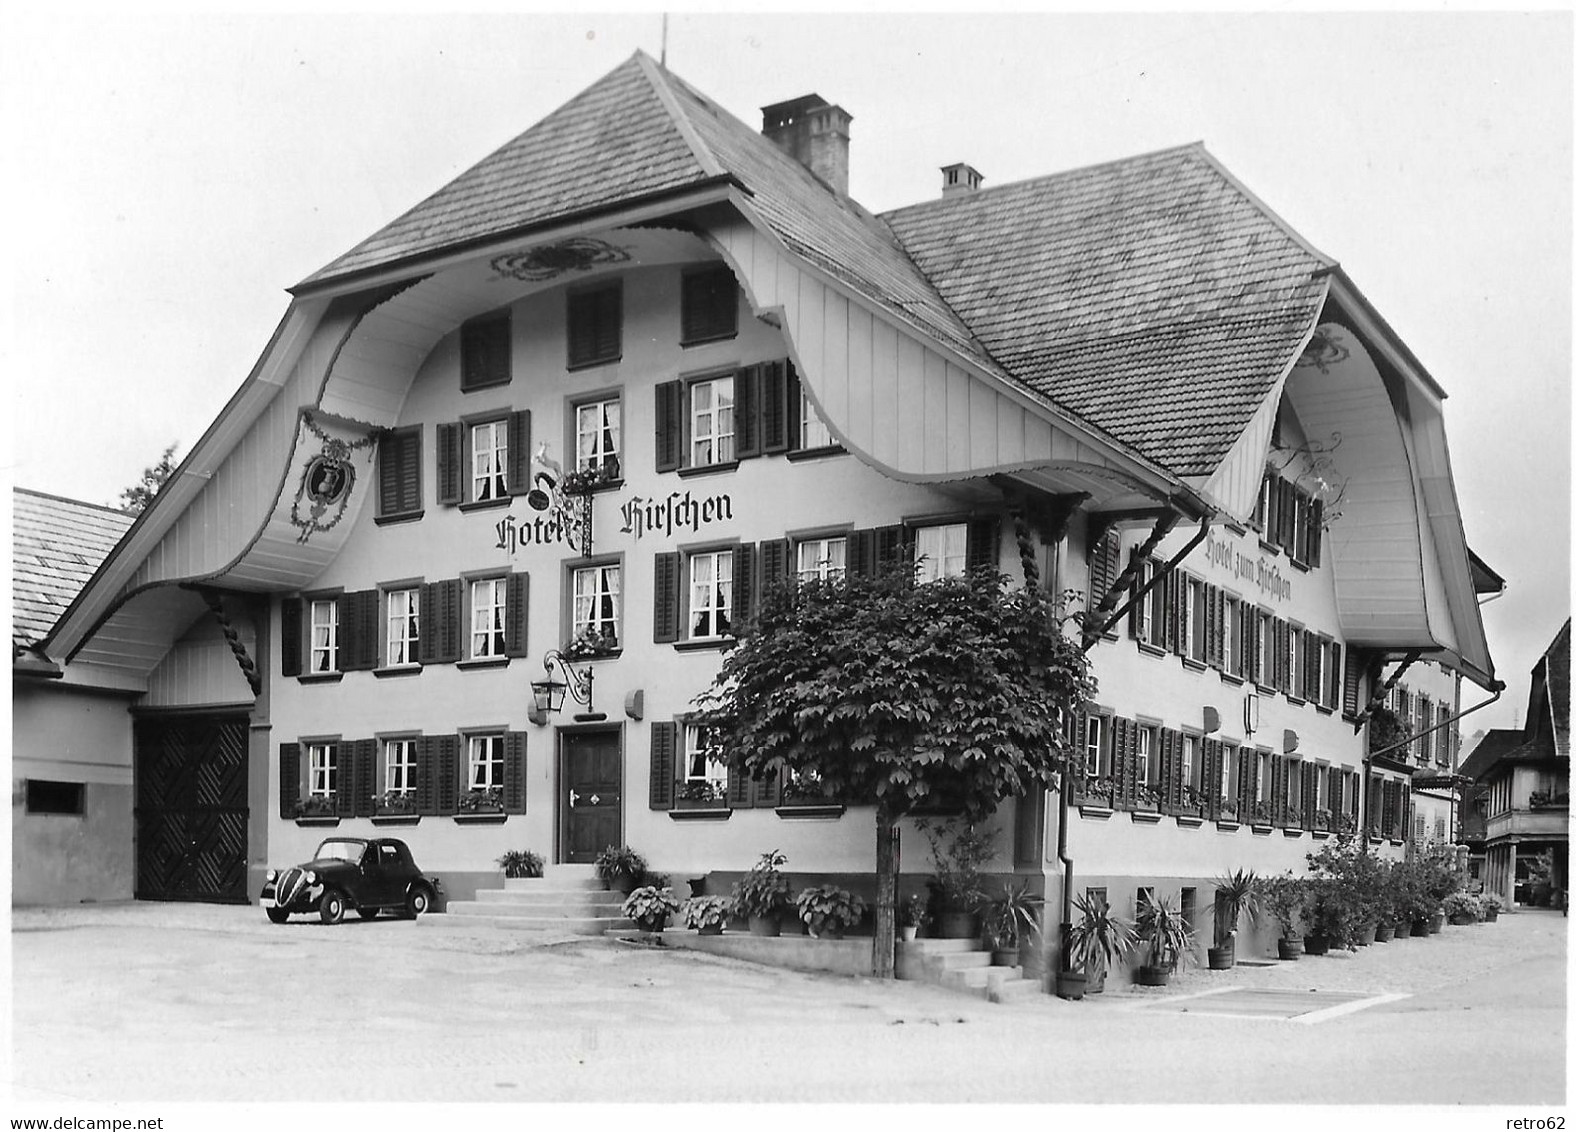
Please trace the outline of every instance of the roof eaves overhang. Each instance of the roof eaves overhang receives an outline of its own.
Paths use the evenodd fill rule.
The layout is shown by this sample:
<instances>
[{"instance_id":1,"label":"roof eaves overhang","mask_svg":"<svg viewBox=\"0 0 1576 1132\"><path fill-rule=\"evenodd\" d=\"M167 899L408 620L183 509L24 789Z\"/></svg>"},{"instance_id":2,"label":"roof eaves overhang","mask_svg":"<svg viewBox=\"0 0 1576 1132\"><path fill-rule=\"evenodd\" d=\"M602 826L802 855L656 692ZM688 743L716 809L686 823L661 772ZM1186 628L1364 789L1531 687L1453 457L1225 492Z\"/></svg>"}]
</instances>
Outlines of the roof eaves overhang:
<instances>
[{"instance_id":1,"label":"roof eaves overhang","mask_svg":"<svg viewBox=\"0 0 1576 1132\"><path fill-rule=\"evenodd\" d=\"M291 371L328 305L327 298L297 298L290 304L254 368L189 453L67 607L37 648L53 661L70 658L110 609L140 566L244 436L259 412L275 397Z\"/></svg>"},{"instance_id":2,"label":"roof eaves overhang","mask_svg":"<svg viewBox=\"0 0 1576 1132\"><path fill-rule=\"evenodd\" d=\"M971 376L1016 403L1047 420L1127 470L1190 521L1216 516L1218 509L1189 484L1144 455L1040 393L979 361L912 321L901 316L794 251L756 211L745 194L749 191L742 184L729 196L731 205L784 256L793 260L801 270L876 318L902 333L922 336L925 342ZM1019 469L999 468L981 469L981 475L1033 469L1033 462ZM882 472L899 479L911 478L885 467Z\"/></svg>"},{"instance_id":3,"label":"roof eaves overhang","mask_svg":"<svg viewBox=\"0 0 1576 1132\"><path fill-rule=\"evenodd\" d=\"M328 276L314 275L287 290L296 297L321 296L333 297L402 278L415 273L433 273L459 262L473 259L490 248L512 247L524 240L539 242L565 238L595 230L624 227L725 200L735 191L749 192L732 174L717 174L681 186L596 207L563 214L369 266Z\"/></svg>"}]
</instances>

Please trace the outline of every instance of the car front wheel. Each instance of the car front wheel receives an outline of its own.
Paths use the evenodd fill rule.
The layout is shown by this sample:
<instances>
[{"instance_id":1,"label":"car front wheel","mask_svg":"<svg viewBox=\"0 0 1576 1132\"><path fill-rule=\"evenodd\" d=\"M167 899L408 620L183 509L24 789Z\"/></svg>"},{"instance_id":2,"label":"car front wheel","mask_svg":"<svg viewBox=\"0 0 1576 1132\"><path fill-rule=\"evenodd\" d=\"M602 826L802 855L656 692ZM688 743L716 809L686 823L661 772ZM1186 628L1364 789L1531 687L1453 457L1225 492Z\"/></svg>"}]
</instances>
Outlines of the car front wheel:
<instances>
[{"instance_id":1,"label":"car front wheel","mask_svg":"<svg viewBox=\"0 0 1576 1132\"><path fill-rule=\"evenodd\" d=\"M332 925L339 923L343 917L345 909L344 899L338 892L331 889L323 893L319 901L319 913L321 921L325 924Z\"/></svg>"},{"instance_id":2,"label":"car front wheel","mask_svg":"<svg viewBox=\"0 0 1576 1132\"><path fill-rule=\"evenodd\" d=\"M406 913L411 918L415 918L428 912L430 907L430 894L427 888L421 885L417 885L410 890L406 902Z\"/></svg>"},{"instance_id":3,"label":"car front wheel","mask_svg":"<svg viewBox=\"0 0 1576 1132\"><path fill-rule=\"evenodd\" d=\"M275 924L283 924L288 920L289 912L284 909L276 907L268 907L265 910L269 920Z\"/></svg>"}]
</instances>

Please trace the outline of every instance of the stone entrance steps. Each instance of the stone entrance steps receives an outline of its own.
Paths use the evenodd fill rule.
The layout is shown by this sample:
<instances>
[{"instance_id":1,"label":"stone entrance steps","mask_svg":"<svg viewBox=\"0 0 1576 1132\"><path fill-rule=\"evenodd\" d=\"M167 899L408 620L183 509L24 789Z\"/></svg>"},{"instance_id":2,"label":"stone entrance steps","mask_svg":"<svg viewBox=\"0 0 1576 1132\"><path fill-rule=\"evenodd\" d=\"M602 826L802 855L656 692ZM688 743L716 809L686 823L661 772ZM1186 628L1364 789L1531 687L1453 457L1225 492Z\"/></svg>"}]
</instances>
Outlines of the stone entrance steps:
<instances>
[{"instance_id":1,"label":"stone entrance steps","mask_svg":"<svg viewBox=\"0 0 1576 1132\"><path fill-rule=\"evenodd\" d=\"M620 914L624 896L621 892L604 890L591 865L554 865L545 867L543 878L505 878L502 889L478 890L476 900L449 902L445 918L456 925L479 920L502 927L520 930L537 930L593 936L612 929L631 930L635 925Z\"/></svg>"},{"instance_id":2,"label":"stone entrance steps","mask_svg":"<svg viewBox=\"0 0 1576 1132\"><path fill-rule=\"evenodd\" d=\"M1024 977L1022 966L1006 967L992 966L990 953L978 940L960 939L921 939L897 944L897 972L898 979L922 981L998 1003L1008 1003L1039 995L1043 990L1038 980Z\"/></svg>"}]
</instances>

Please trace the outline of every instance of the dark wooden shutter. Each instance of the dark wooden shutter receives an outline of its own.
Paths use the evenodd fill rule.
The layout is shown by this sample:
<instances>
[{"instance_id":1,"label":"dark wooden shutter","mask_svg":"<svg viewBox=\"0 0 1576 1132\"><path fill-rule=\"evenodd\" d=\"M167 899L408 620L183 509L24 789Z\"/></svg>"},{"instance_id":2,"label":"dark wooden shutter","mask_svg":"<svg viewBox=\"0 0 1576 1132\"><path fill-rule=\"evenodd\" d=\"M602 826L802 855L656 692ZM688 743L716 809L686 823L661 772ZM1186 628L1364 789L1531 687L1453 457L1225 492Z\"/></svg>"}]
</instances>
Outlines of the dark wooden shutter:
<instances>
[{"instance_id":1,"label":"dark wooden shutter","mask_svg":"<svg viewBox=\"0 0 1576 1132\"><path fill-rule=\"evenodd\" d=\"M1201 793L1204 797L1204 815L1212 820L1217 819L1219 815L1220 793L1221 741L1210 737L1205 737L1200 745L1202 764L1200 770Z\"/></svg>"},{"instance_id":2,"label":"dark wooden shutter","mask_svg":"<svg viewBox=\"0 0 1576 1132\"><path fill-rule=\"evenodd\" d=\"M374 812L373 796L376 790L376 767L377 741L373 739L360 739L346 745L350 750L354 815L358 817L370 817Z\"/></svg>"},{"instance_id":3,"label":"dark wooden shutter","mask_svg":"<svg viewBox=\"0 0 1576 1132\"><path fill-rule=\"evenodd\" d=\"M797 379L790 380L789 368L784 360L764 363L758 367L760 376L760 417L762 450L769 455L787 452L797 442L798 428L792 426L797 414L798 392Z\"/></svg>"},{"instance_id":4,"label":"dark wooden shutter","mask_svg":"<svg viewBox=\"0 0 1576 1132\"><path fill-rule=\"evenodd\" d=\"M847 536L846 562L849 574L858 577L870 577L875 574L877 565L875 533L873 529L857 529L849 532Z\"/></svg>"},{"instance_id":5,"label":"dark wooden shutter","mask_svg":"<svg viewBox=\"0 0 1576 1132\"><path fill-rule=\"evenodd\" d=\"M464 613L464 594L465 584L460 578L442 580L438 585L438 593L442 615L440 650L439 660L445 662L456 662L462 658L466 632Z\"/></svg>"},{"instance_id":6,"label":"dark wooden shutter","mask_svg":"<svg viewBox=\"0 0 1576 1132\"><path fill-rule=\"evenodd\" d=\"M435 430L436 460L436 499L439 504L456 505L462 501L462 469L463 465L462 444L462 426L458 423L437 423Z\"/></svg>"},{"instance_id":7,"label":"dark wooden shutter","mask_svg":"<svg viewBox=\"0 0 1576 1132\"><path fill-rule=\"evenodd\" d=\"M780 363L783 371L783 400L786 406L785 443L786 450L796 450L801 449L803 400L799 377L791 359L786 359ZM769 447L767 451L776 451Z\"/></svg>"},{"instance_id":8,"label":"dark wooden shutter","mask_svg":"<svg viewBox=\"0 0 1576 1132\"><path fill-rule=\"evenodd\" d=\"M437 582L422 585L420 596L420 630L418 642L418 660L423 664L456 662L460 657L463 605L463 582L459 579L444 579Z\"/></svg>"},{"instance_id":9,"label":"dark wooden shutter","mask_svg":"<svg viewBox=\"0 0 1576 1132\"><path fill-rule=\"evenodd\" d=\"M1325 692L1321 697L1321 703L1332 708L1336 707L1342 698L1343 662L1342 648L1339 643L1331 642L1328 658L1328 670L1323 673Z\"/></svg>"},{"instance_id":10,"label":"dark wooden shutter","mask_svg":"<svg viewBox=\"0 0 1576 1132\"><path fill-rule=\"evenodd\" d=\"M416 658L419 663L428 664L437 662L439 651L438 647L440 636L437 625L441 622L440 602L437 583L425 583L420 586L418 600L419 616Z\"/></svg>"},{"instance_id":11,"label":"dark wooden shutter","mask_svg":"<svg viewBox=\"0 0 1576 1132\"><path fill-rule=\"evenodd\" d=\"M378 654L378 618L380 593L374 589L343 594L339 600L339 666L341 671L369 670L377 666Z\"/></svg>"},{"instance_id":12,"label":"dark wooden shutter","mask_svg":"<svg viewBox=\"0 0 1576 1132\"><path fill-rule=\"evenodd\" d=\"M781 792L782 770L773 768L764 779L756 780L753 785L753 805L757 808L774 808L780 804Z\"/></svg>"},{"instance_id":13,"label":"dark wooden shutter","mask_svg":"<svg viewBox=\"0 0 1576 1132\"><path fill-rule=\"evenodd\" d=\"M1301 796L1301 812L1303 829L1312 831L1315 827L1315 813L1318 808L1317 787L1318 767L1311 762L1304 762Z\"/></svg>"},{"instance_id":14,"label":"dark wooden shutter","mask_svg":"<svg viewBox=\"0 0 1576 1132\"><path fill-rule=\"evenodd\" d=\"M1238 820L1245 823L1251 820L1257 792L1257 751L1247 747L1240 747L1237 752L1238 782Z\"/></svg>"},{"instance_id":15,"label":"dark wooden shutter","mask_svg":"<svg viewBox=\"0 0 1576 1132\"><path fill-rule=\"evenodd\" d=\"M525 495L531 488L531 466L532 462L531 443L532 431L530 410L518 410L509 414L507 428L507 448L506 491L511 496Z\"/></svg>"},{"instance_id":16,"label":"dark wooden shutter","mask_svg":"<svg viewBox=\"0 0 1576 1132\"><path fill-rule=\"evenodd\" d=\"M1359 710L1359 698L1361 679L1361 669L1360 652L1356 649L1348 649L1344 664L1344 672L1342 688L1342 712L1348 718L1355 718Z\"/></svg>"},{"instance_id":17,"label":"dark wooden shutter","mask_svg":"<svg viewBox=\"0 0 1576 1132\"><path fill-rule=\"evenodd\" d=\"M1269 796L1270 819L1273 825L1285 826L1288 801L1288 762L1284 755L1272 755L1270 761L1271 778Z\"/></svg>"},{"instance_id":18,"label":"dark wooden shutter","mask_svg":"<svg viewBox=\"0 0 1576 1132\"><path fill-rule=\"evenodd\" d=\"M438 811L437 788L438 736L422 736L417 744L415 775L416 811L422 815L436 815Z\"/></svg>"},{"instance_id":19,"label":"dark wooden shutter","mask_svg":"<svg viewBox=\"0 0 1576 1132\"><path fill-rule=\"evenodd\" d=\"M281 601L280 639L279 650L281 675L285 677L300 676L303 670L303 639L304 601L299 598L286 598Z\"/></svg>"},{"instance_id":20,"label":"dark wooden shutter","mask_svg":"<svg viewBox=\"0 0 1576 1132\"><path fill-rule=\"evenodd\" d=\"M745 772L732 766L728 766L726 772L727 776L726 795L729 807L733 809L752 808L754 803L753 783Z\"/></svg>"},{"instance_id":21,"label":"dark wooden shutter","mask_svg":"<svg viewBox=\"0 0 1576 1132\"><path fill-rule=\"evenodd\" d=\"M654 594L653 637L654 643L670 643L679 639L679 593L681 569L681 558L678 551L654 555Z\"/></svg>"},{"instance_id":22,"label":"dark wooden shutter","mask_svg":"<svg viewBox=\"0 0 1576 1132\"><path fill-rule=\"evenodd\" d=\"M1328 771L1329 790L1328 795L1328 805L1331 815L1331 827L1332 831L1339 829L1340 819L1343 812L1345 771L1339 768L1330 767Z\"/></svg>"},{"instance_id":23,"label":"dark wooden shutter","mask_svg":"<svg viewBox=\"0 0 1576 1132\"><path fill-rule=\"evenodd\" d=\"M1203 587L1204 615L1204 636L1201 653L1205 663L1218 669L1220 665L1220 655L1218 645L1218 617L1217 600L1218 592L1213 585L1206 583Z\"/></svg>"},{"instance_id":24,"label":"dark wooden shutter","mask_svg":"<svg viewBox=\"0 0 1576 1132\"><path fill-rule=\"evenodd\" d=\"M436 812L441 815L452 815L457 809L460 768L459 741L458 735L446 735L435 736L435 758L432 770L435 793Z\"/></svg>"},{"instance_id":25,"label":"dark wooden shutter","mask_svg":"<svg viewBox=\"0 0 1576 1132\"><path fill-rule=\"evenodd\" d=\"M1161 778L1165 805L1173 811L1180 807L1182 795L1182 751L1183 737L1179 732L1169 729L1161 729Z\"/></svg>"},{"instance_id":26,"label":"dark wooden shutter","mask_svg":"<svg viewBox=\"0 0 1576 1132\"><path fill-rule=\"evenodd\" d=\"M341 818L356 816L356 795L353 763L354 743L339 742L332 744L335 767L335 812Z\"/></svg>"},{"instance_id":27,"label":"dark wooden shutter","mask_svg":"<svg viewBox=\"0 0 1576 1132\"><path fill-rule=\"evenodd\" d=\"M1396 830L1399 795L1399 784L1394 781L1385 781L1383 785L1380 833L1387 837L1394 836Z\"/></svg>"},{"instance_id":28,"label":"dark wooden shutter","mask_svg":"<svg viewBox=\"0 0 1576 1132\"><path fill-rule=\"evenodd\" d=\"M504 312L469 321L461 326L461 390L468 390L506 383L511 379L511 336L509 312Z\"/></svg>"},{"instance_id":29,"label":"dark wooden shutter","mask_svg":"<svg viewBox=\"0 0 1576 1132\"><path fill-rule=\"evenodd\" d=\"M1127 731L1128 721L1121 717L1112 717L1107 720L1107 729L1110 734L1112 797L1113 805L1125 804L1128 799L1128 768Z\"/></svg>"},{"instance_id":30,"label":"dark wooden shutter","mask_svg":"<svg viewBox=\"0 0 1576 1132\"><path fill-rule=\"evenodd\" d=\"M737 334L738 316L737 282L725 264L685 273L681 282L681 346L733 337Z\"/></svg>"},{"instance_id":31,"label":"dark wooden shutter","mask_svg":"<svg viewBox=\"0 0 1576 1132\"><path fill-rule=\"evenodd\" d=\"M1412 836L1414 825L1411 812L1409 786L1404 783L1397 783L1397 827L1394 835L1404 838Z\"/></svg>"},{"instance_id":32,"label":"dark wooden shutter","mask_svg":"<svg viewBox=\"0 0 1576 1132\"><path fill-rule=\"evenodd\" d=\"M503 805L506 813L523 814L527 812L527 733L518 731L507 731L504 737Z\"/></svg>"},{"instance_id":33,"label":"dark wooden shutter","mask_svg":"<svg viewBox=\"0 0 1576 1132\"><path fill-rule=\"evenodd\" d=\"M775 582L780 582L794 573L789 540L784 539L762 541L759 545L759 564L760 584L762 589Z\"/></svg>"},{"instance_id":34,"label":"dark wooden shutter","mask_svg":"<svg viewBox=\"0 0 1576 1132\"><path fill-rule=\"evenodd\" d=\"M1089 553L1090 577L1090 590L1085 608L1091 613L1115 584L1121 570L1119 537L1114 530L1106 530L1095 543ZM1102 626L1102 635L1113 640L1117 635L1113 627L1108 623Z\"/></svg>"},{"instance_id":35,"label":"dark wooden shutter","mask_svg":"<svg viewBox=\"0 0 1576 1132\"><path fill-rule=\"evenodd\" d=\"M1308 520L1307 545L1308 565L1317 567L1320 563L1322 548L1323 504L1322 500L1314 499L1308 509Z\"/></svg>"},{"instance_id":36,"label":"dark wooden shutter","mask_svg":"<svg viewBox=\"0 0 1576 1132\"><path fill-rule=\"evenodd\" d=\"M877 570L893 569L904 558L912 544L912 529L899 524L874 529L873 552Z\"/></svg>"},{"instance_id":37,"label":"dark wooden shutter","mask_svg":"<svg viewBox=\"0 0 1576 1132\"><path fill-rule=\"evenodd\" d=\"M650 808L654 810L672 810L674 800L675 766L677 738L677 723L669 721L653 721L650 726Z\"/></svg>"},{"instance_id":38,"label":"dark wooden shutter","mask_svg":"<svg viewBox=\"0 0 1576 1132\"><path fill-rule=\"evenodd\" d=\"M999 566L999 553L998 536L1000 524L996 517L969 520L966 530L966 565L969 572L977 569L996 570Z\"/></svg>"},{"instance_id":39,"label":"dark wooden shutter","mask_svg":"<svg viewBox=\"0 0 1576 1132\"><path fill-rule=\"evenodd\" d=\"M746 621L754 615L757 584L756 573L756 546L750 542L735 546L732 553L732 585L730 621L734 635L738 636Z\"/></svg>"},{"instance_id":40,"label":"dark wooden shutter","mask_svg":"<svg viewBox=\"0 0 1576 1132\"><path fill-rule=\"evenodd\" d=\"M1166 577L1167 629L1167 649L1178 655L1185 655L1188 635L1186 594L1188 587L1187 576L1177 570L1172 570Z\"/></svg>"},{"instance_id":41,"label":"dark wooden shutter","mask_svg":"<svg viewBox=\"0 0 1576 1132\"><path fill-rule=\"evenodd\" d=\"M681 381L670 381L656 385L655 428L656 472L676 471L681 465L683 450L683 386Z\"/></svg>"},{"instance_id":42,"label":"dark wooden shutter","mask_svg":"<svg viewBox=\"0 0 1576 1132\"><path fill-rule=\"evenodd\" d=\"M761 366L750 366L738 370L734 376L734 424L735 440L734 449L736 458L743 459L760 456L762 450L761 413Z\"/></svg>"},{"instance_id":43,"label":"dark wooden shutter","mask_svg":"<svg viewBox=\"0 0 1576 1132\"><path fill-rule=\"evenodd\" d=\"M280 743L279 752L279 817L287 820L295 818L301 795L301 744L294 742Z\"/></svg>"},{"instance_id":44,"label":"dark wooden shutter","mask_svg":"<svg viewBox=\"0 0 1576 1132\"><path fill-rule=\"evenodd\" d=\"M621 356L622 286L616 283L570 294L568 300L568 340L567 363L570 369L615 361Z\"/></svg>"},{"instance_id":45,"label":"dark wooden shutter","mask_svg":"<svg viewBox=\"0 0 1576 1132\"><path fill-rule=\"evenodd\" d=\"M1130 602L1128 617L1129 635L1135 639L1140 638L1140 629L1146 604L1151 602L1150 595L1139 596L1144 580L1145 573L1136 547L1129 551L1129 565L1134 568L1127 596ZM1151 639L1160 631L1151 624Z\"/></svg>"},{"instance_id":46,"label":"dark wooden shutter","mask_svg":"<svg viewBox=\"0 0 1576 1132\"><path fill-rule=\"evenodd\" d=\"M1283 693L1292 694L1294 690L1291 685L1292 668L1291 651L1294 646L1294 631L1289 623L1277 618L1275 624L1277 643L1277 670L1276 687Z\"/></svg>"},{"instance_id":47,"label":"dark wooden shutter","mask_svg":"<svg viewBox=\"0 0 1576 1132\"><path fill-rule=\"evenodd\" d=\"M422 433L420 425L412 428L383 433L380 437L378 448L379 480L379 516L405 515L420 511L422 506L420 460Z\"/></svg>"},{"instance_id":48,"label":"dark wooden shutter","mask_svg":"<svg viewBox=\"0 0 1576 1132\"><path fill-rule=\"evenodd\" d=\"M528 652L529 584L529 574L524 572L512 572L507 576L505 590L505 633L504 654L512 658L526 656Z\"/></svg>"}]
</instances>

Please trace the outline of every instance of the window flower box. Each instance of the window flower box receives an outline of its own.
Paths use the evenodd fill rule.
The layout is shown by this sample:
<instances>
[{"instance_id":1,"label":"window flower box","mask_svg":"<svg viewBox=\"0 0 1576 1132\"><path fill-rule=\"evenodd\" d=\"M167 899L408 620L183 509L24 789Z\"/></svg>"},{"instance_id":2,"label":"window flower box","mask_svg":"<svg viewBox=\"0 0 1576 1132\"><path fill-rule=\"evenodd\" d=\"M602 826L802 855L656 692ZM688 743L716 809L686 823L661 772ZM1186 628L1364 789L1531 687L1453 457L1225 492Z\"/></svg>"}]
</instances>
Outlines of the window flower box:
<instances>
[{"instance_id":1,"label":"window flower box","mask_svg":"<svg viewBox=\"0 0 1576 1132\"><path fill-rule=\"evenodd\" d=\"M1079 806L1112 809L1113 783L1109 777L1095 776L1094 777L1074 779L1072 801Z\"/></svg>"},{"instance_id":2,"label":"window flower box","mask_svg":"<svg viewBox=\"0 0 1576 1132\"><path fill-rule=\"evenodd\" d=\"M622 648L614 632L602 632L595 629L588 628L580 631L568 642L564 645L561 651L566 658L572 660L581 660L598 658L617 654Z\"/></svg>"},{"instance_id":3,"label":"window flower box","mask_svg":"<svg viewBox=\"0 0 1576 1132\"><path fill-rule=\"evenodd\" d=\"M459 796L456 806L456 815L479 815L500 814L504 813L501 788L497 787L475 788L466 791Z\"/></svg>"},{"instance_id":4,"label":"window flower box","mask_svg":"<svg viewBox=\"0 0 1576 1132\"><path fill-rule=\"evenodd\" d=\"M1139 784L1136 788L1130 804L1131 809L1138 812L1159 812L1161 798L1160 792L1156 787L1146 784Z\"/></svg>"},{"instance_id":5,"label":"window flower box","mask_svg":"<svg viewBox=\"0 0 1576 1132\"><path fill-rule=\"evenodd\" d=\"M604 486L621 482L621 469L617 455L609 454L603 458L597 467L571 471L565 474L560 483L560 489L563 494L570 496L589 494Z\"/></svg>"},{"instance_id":6,"label":"window flower box","mask_svg":"<svg viewBox=\"0 0 1576 1132\"><path fill-rule=\"evenodd\" d=\"M724 787L721 783L711 780L681 780L675 782L674 808L684 810L719 810L728 808Z\"/></svg>"},{"instance_id":7,"label":"window flower box","mask_svg":"<svg viewBox=\"0 0 1576 1132\"><path fill-rule=\"evenodd\" d=\"M295 816L299 819L324 818L334 818L338 816L337 794L313 795L300 799L297 804Z\"/></svg>"}]
</instances>

